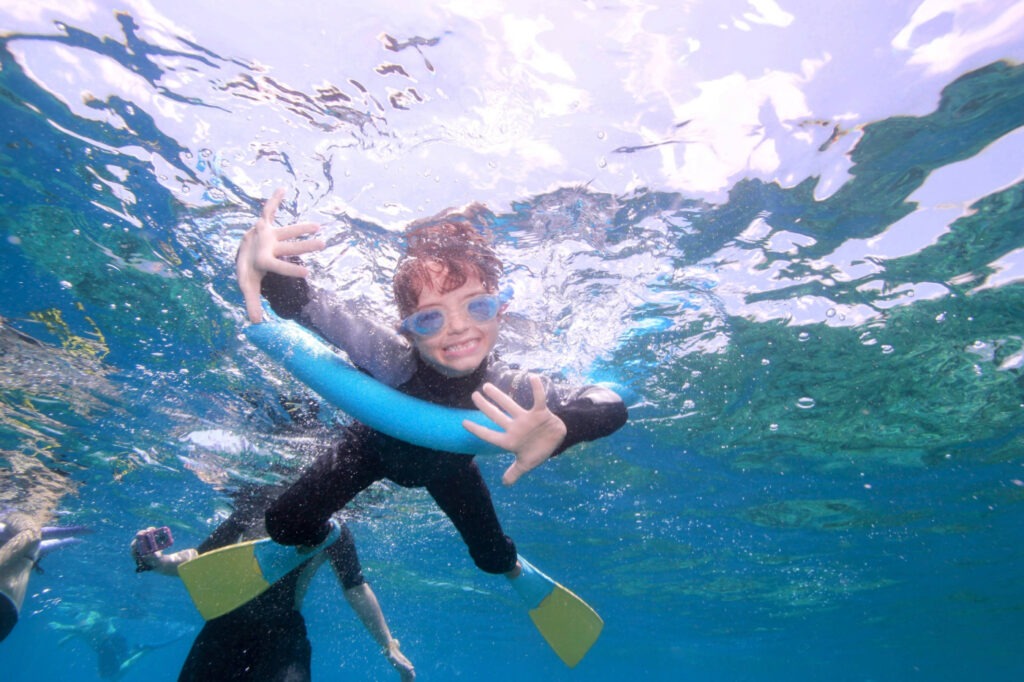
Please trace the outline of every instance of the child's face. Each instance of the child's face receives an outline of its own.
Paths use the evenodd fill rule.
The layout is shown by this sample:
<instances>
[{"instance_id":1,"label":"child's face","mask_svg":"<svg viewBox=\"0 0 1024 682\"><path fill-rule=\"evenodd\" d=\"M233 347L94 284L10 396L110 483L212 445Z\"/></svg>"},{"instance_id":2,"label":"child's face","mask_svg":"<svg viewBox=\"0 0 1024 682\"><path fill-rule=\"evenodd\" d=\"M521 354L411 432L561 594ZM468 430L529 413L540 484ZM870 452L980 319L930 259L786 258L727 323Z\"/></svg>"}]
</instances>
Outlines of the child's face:
<instances>
[{"instance_id":1,"label":"child's face","mask_svg":"<svg viewBox=\"0 0 1024 682\"><path fill-rule=\"evenodd\" d=\"M480 366L496 344L501 313L492 319L482 322L475 319L468 313L466 303L478 295L490 293L478 277L470 276L462 286L446 293L439 293L436 286L424 287L420 292L416 312L435 308L444 314L444 325L438 333L428 337L412 336L413 342L421 357L438 372L449 377L459 377L469 375ZM434 274L433 281L443 280L443 270Z\"/></svg>"}]
</instances>

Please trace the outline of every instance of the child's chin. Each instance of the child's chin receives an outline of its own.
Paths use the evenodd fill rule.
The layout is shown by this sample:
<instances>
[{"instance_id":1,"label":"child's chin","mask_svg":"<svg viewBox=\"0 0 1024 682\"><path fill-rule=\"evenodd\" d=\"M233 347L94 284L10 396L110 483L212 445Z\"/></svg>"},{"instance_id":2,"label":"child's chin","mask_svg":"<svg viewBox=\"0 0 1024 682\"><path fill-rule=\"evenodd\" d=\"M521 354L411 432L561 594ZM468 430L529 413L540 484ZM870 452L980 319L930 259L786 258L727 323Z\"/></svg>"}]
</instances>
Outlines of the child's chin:
<instances>
[{"instance_id":1,"label":"child's chin","mask_svg":"<svg viewBox=\"0 0 1024 682\"><path fill-rule=\"evenodd\" d=\"M480 363L473 358L468 358L447 359L443 362L437 362L431 363L437 371L446 376L455 378L469 375L476 370Z\"/></svg>"}]
</instances>

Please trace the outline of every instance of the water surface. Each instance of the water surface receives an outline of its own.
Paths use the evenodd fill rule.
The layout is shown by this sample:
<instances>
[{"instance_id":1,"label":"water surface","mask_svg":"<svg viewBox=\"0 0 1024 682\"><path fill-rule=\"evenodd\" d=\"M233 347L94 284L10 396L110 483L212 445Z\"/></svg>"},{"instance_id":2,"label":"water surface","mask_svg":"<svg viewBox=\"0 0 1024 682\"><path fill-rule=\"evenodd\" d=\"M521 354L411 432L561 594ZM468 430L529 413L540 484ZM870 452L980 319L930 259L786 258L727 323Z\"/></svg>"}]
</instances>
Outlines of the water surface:
<instances>
[{"instance_id":1,"label":"water surface","mask_svg":"<svg viewBox=\"0 0 1024 682\"><path fill-rule=\"evenodd\" d=\"M0 250L0 503L95 529L85 542L44 559L14 634L0 646L5 680L96 679L96 653L85 638L63 638L85 616L134 645L161 645L128 669L124 679L173 679L200 622L179 584L134 573L126 545L137 528L168 523L182 546L199 542L227 511L226 491L244 481L287 479L315 452L315 436L289 429L277 398L304 390L239 336L245 320L231 265L238 240L275 186L288 188L282 219L322 221L329 246L312 264L318 282L339 288L381 319L394 320L387 291L406 221L477 201L516 290L502 350L513 361L572 379L615 379L631 394L631 422L613 437L577 448L508 489L500 488L503 458L480 458L501 518L523 554L592 603L608 622L600 642L575 671L567 671L539 639L505 582L476 571L447 521L423 493L381 484L359 498L349 514L367 573L421 679L907 680L1014 679L1020 675L1024 398L1024 132L1024 4L1006 1L853 3L834 8L811 2L557 3L447 2L414 7L394 0L363 8L335 3L261 3L0 3ZM324 573L307 603L317 679L395 679Z\"/></svg>"}]
</instances>

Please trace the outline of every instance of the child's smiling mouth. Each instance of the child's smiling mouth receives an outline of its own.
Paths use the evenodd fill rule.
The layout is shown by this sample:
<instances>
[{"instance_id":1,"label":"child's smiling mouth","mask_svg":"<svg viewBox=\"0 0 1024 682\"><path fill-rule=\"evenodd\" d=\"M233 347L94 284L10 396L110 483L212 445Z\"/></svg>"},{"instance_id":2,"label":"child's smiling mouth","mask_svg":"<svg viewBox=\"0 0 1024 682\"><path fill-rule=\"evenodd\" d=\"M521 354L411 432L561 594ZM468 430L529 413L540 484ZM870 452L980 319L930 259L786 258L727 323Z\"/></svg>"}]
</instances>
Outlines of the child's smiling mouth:
<instances>
[{"instance_id":1,"label":"child's smiling mouth","mask_svg":"<svg viewBox=\"0 0 1024 682\"><path fill-rule=\"evenodd\" d=\"M463 341L443 347L443 351L447 354L459 354L465 352L474 350L479 344L479 339L470 339L472 340Z\"/></svg>"}]
</instances>

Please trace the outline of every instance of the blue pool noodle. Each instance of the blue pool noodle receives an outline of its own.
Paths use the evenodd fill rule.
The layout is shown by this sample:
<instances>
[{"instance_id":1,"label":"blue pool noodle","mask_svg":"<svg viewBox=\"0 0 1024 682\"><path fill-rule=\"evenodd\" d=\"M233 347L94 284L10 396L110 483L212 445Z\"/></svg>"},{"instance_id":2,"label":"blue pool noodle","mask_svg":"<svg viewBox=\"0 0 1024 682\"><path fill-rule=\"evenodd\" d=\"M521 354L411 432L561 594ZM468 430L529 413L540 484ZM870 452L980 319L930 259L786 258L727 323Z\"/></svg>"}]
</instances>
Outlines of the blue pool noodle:
<instances>
[{"instance_id":1,"label":"blue pool noodle","mask_svg":"<svg viewBox=\"0 0 1024 682\"><path fill-rule=\"evenodd\" d=\"M262 323L247 326L244 332L251 342L285 367L288 371L331 404L365 425L400 440L434 450L470 455L500 453L505 451L471 434L461 425L465 419L497 431L502 430L480 411L444 407L411 397L381 383L344 360L316 335L295 322L271 318Z\"/></svg>"}]
</instances>

